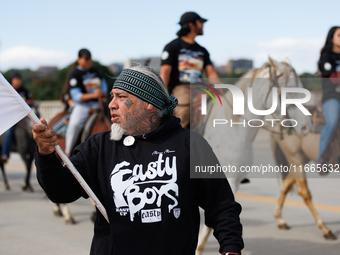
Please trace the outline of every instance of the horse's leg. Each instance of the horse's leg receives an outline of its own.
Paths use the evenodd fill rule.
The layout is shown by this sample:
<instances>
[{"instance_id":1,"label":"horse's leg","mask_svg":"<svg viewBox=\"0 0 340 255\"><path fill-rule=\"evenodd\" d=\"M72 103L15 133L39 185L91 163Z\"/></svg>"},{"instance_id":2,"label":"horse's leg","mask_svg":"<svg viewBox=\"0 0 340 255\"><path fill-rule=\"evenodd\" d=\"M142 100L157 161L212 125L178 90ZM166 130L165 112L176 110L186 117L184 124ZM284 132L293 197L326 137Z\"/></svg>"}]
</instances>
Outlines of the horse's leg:
<instances>
[{"instance_id":1,"label":"horse's leg","mask_svg":"<svg viewBox=\"0 0 340 255\"><path fill-rule=\"evenodd\" d=\"M198 244L196 250L196 255L201 255L204 249L209 236L212 230L213 229L208 227L204 224L199 234Z\"/></svg>"},{"instance_id":2,"label":"horse's leg","mask_svg":"<svg viewBox=\"0 0 340 255\"><path fill-rule=\"evenodd\" d=\"M56 203L53 203L53 212L55 216L62 216L62 213L60 208L60 204Z\"/></svg>"},{"instance_id":3,"label":"horse's leg","mask_svg":"<svg viewBox=\"0 0 340 255\"><path fill-rule=\"evenodd\" d=\"M67 208L67 204L62 204L60 205L62 214L65 220L66 224L75 224L76 222L72 216L68 207Z\"/></svg>"},{"instance_id":4,"label":"horse's leg","mask_svg":"<svg viewBox=\"0 0 340 255\"><path fill-rule=\"evenodd\" d=\"M26 169L26 173L25 182L23 186L22 187L23 191L32 192L34 191L31 185L30 184L30 178L31 172L32 160L28 159L25 159Z\"/></svg>"},{"instance_id":5,"label":"horse's leg","mask_svg":"<svg viewBox=\"0 0 340 255\"><path fill-rule=\"evenodd\" d=\"M279 198L277 204L276 208L274 211L274 216L277 220L278 225L279 229L288 229L290 228L286 223L282 217L282 210L287 193L290 191L295 182L295 179L293 178L286 178L282 180L284 181L283 182Z\"/></svg>"},{"instance_id":6,"label":"horse's leg","mask_svg":"<svg viewBox=\"0 0 340 255\"><path fill-rule=\"evenodd\" d=\"M3 177L5 186L5 190L10 190L10 188L9 184L5 170L4 165L1 163L0 167L2 172Z\"/></svg>"},{"instance_id":7,"label":"horse's leg","mask_svg":"<svg viewBox=\"0 0 340 255\"><path fill-rule=\"evenodd\" d=\"M336 238L332 232L325 224L317 212L312 202L312 199L311 194L308 188L307 181L305 178L298 178L300 179L296 179L299 195L303 198L305 203L310 210L315 220L318 227L322 230L324 238L332 240L336 239Z\"/></svg>"}]
</instances>

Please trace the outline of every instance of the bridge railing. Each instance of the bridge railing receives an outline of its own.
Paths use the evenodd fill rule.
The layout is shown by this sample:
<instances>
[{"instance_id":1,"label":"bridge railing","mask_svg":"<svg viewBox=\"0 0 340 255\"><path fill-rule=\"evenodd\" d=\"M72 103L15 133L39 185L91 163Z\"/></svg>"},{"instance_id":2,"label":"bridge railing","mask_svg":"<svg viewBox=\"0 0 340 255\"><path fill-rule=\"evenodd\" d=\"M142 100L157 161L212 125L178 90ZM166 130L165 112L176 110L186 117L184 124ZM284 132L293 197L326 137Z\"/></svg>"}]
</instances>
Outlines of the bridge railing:
<instances>
[{"instance_id":1,"label":"bridge railing","mask_svg":"<svg viewBox=\"0 0 340 255\"><path fill-rule=\"evenodd\" d=\"M65 107L63 103L62 102L58 100L53 100L55 101L40 101L39 104L39 110L41 118L43 118L47 120L48 123L56 114L57 114L63 111Z\"/></svg>"}]
</instances>

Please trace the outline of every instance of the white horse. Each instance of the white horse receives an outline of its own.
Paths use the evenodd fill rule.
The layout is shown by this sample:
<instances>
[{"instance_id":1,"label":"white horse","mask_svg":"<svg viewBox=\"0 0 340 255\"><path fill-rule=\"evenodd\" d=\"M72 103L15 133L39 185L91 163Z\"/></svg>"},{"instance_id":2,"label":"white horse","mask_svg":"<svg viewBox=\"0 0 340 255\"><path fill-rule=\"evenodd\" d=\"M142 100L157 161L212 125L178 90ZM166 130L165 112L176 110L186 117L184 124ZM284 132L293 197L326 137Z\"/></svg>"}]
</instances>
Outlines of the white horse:
<instances>
[{"instance_id":1,"label":"white horse","mask_svg":"<svg viewBox=\"0 0 340 255\"><path fill-rule=\"evenodd\" d=\"M269 119L282 119L280 111L282 106L278 103L276 110L272 113L270 118L253 114L246 106L245 108L244 115L238 117L232 115L233 107L232 94L228 91L222 99L223 107L213 107L206 121L206 127L203 135L213 148L216 155L220 162L221 166L234 166L238 170L242 166L251 166L253 161L253 154L252 143L259 129L256 127L251 127L248 123L252 125L260 125L260 120L270 126L275 122L264 120ZM275 97L280 97L280 89L283 87L303 87L301 82L294 69L286 59L284 62L277 62L269 57L269 62L264 64L261 68L250 71L238 81L235 85L243 91L246 99L248 88L252 88L252 99L253 105L256 110L267 110L271 108ZM309 130L307 117L297 107L292 105L292 107L287 107L287 116L282 116L286 119L294 119L298 123L294 128L297 134L306 134ZM226 174L233 192L236 193L239 187L240 182L245 178L247 173L237 172L234 173L230 172ZM211 229L204 225L200 233L196 254L201 254L210 233ZM213 119L225 119L229 120L227 124L213 126ZM245 124L230 125L231 119L234 123L236 122ZM297 97L297 94L291 94L286 97ZM279 91L277 94L273 92L273 87ZM258 119L257 123L249 120Z\"/></svg>"}]
</instances>

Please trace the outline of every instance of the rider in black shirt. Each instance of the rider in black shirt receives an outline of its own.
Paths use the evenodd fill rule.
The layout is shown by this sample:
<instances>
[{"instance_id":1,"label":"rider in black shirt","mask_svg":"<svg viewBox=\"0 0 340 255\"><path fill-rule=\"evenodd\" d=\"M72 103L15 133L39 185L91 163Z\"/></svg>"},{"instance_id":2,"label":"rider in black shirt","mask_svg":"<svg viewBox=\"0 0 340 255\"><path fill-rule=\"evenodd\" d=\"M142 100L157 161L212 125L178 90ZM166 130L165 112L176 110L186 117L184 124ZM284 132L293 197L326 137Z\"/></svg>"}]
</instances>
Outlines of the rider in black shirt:
<instances>
[{"instance_id":1,"label":"rider in black shirt","mask_svg":"<svg viewBox=\"0 0 340 255\"><path fill-rule=\"evenodd\" d=\"M199 35L203 35L203 23L207 21L206 19L200 17L197 13L192 12L188 12L183 14L180 20L181 29L177 32L178 38L166 45L162 54L162 58L160 74L170 93L171 93L178 99L179 103L175 110L174 115L181 119L181 125L185 128L190 128L190 79L196 81L202 77L203 72L205 72L208 78L219 78L213 66L208 52L205 48L201 46L195 41L195 37Z\"/></svg>"}]
</instances>

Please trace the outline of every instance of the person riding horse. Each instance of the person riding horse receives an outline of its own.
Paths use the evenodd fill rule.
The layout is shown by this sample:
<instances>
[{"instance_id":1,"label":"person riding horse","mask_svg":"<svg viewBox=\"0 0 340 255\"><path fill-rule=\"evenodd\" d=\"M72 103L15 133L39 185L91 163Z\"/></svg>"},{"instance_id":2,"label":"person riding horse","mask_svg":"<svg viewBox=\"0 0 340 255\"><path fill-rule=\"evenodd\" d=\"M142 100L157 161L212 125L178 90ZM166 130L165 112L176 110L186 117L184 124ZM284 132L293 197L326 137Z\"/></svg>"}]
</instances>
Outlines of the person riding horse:
<instances>
[{"instance_id":1,"label":"person riding horse","mask_svg":"<svg viewBox=\"0 0 340 255\"><path fill-rule=\"evenodd\" d=\"M89 109L94 106L99 106L99 101L103 94L107 94L107 85L104 78L103 80L98 71L92 65L91 52L86 49L81 49L78 53L78 60L75 62L66 82L63 95L70 96L63 99L72 110L66 133L66 145L65 152L67 155L71 155L80 133L85 123L89 116Z\"/></svg>"},{"instance_id":2,"label":"person riding horse","mask_svg":"<svg viewBox=\"0 0 340 255\"><path fill-rule=\"evenodd\" d=\"M322 77L322 91L323 89L322 104L323 112L326 123L325 127L321 130L318 156L317 161L322 164L329 163L328 155L324 155L327 147L338 125L338 121L340 112L340 26L334 26L329 30L325 44L321 51L318 67Z\"/></svg>"}]
</instances>

